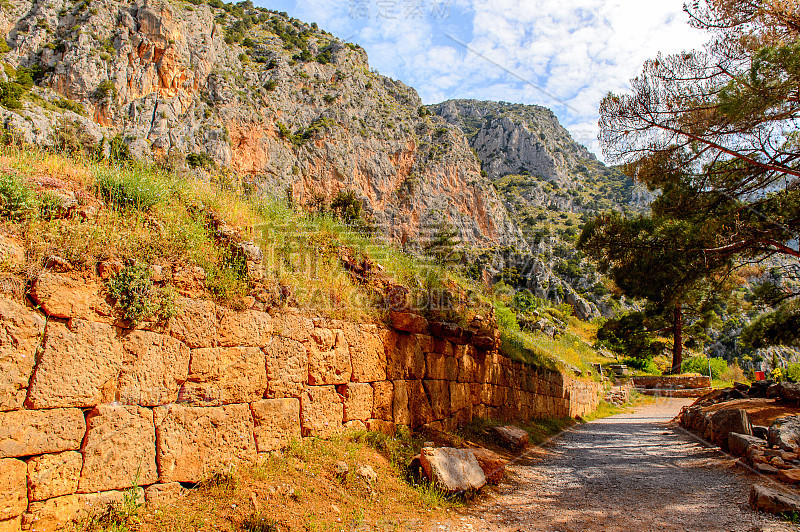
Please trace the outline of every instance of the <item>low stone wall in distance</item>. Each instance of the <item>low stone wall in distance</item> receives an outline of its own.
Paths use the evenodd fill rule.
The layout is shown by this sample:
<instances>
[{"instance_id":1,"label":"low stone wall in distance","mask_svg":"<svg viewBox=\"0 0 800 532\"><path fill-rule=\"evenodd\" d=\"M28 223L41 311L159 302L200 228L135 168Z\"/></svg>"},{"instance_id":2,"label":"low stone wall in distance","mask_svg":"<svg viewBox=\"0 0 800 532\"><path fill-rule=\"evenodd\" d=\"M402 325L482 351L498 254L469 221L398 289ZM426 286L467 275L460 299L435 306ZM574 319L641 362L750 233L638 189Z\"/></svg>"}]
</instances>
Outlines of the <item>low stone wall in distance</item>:
<instances>
[{"instance_id":1,"label":"low stone wall in distance","mask_svg":"<svg viewBox=\"0 0 800 532\"><path fill-rule=\"evenodd\" d=\"M551 416L582 416L598 406L600 384L575 380L553 371L511 362L496 351L497 336L474 337L452 326L429 323L414 315L396 315L395 329L326 319L314 319L290 312L231 311L204 300L178 299L179 312L165 328L149 323L135 330L120 327L98 284L47 273L35 284L32 295L41 310L33 310L14 300L0 298L0 531L25 529L54 530L98 503L122 498L122 490L139 485L148 499L156 499L186 483L198 482L225 465L255 462L260 455L286 447L291 440L307 436L329 437L348 428L393 432L397 425L451 429L476 417L525 420Z\"/></svg>"},{"instance_id":2,"label":"low stone wall in distance","mask_svg":"<svg viewBox=\"0 0 800 532\"><path fill-rule=\"evenodd\" d=\"M713 390L710 377L698 375L680 375L678 376L636 376L631 379L637 392L648 395L657 395L667 397L676 397L681 398L696 397L700 397Z\"/></svg>"}]
</instances>

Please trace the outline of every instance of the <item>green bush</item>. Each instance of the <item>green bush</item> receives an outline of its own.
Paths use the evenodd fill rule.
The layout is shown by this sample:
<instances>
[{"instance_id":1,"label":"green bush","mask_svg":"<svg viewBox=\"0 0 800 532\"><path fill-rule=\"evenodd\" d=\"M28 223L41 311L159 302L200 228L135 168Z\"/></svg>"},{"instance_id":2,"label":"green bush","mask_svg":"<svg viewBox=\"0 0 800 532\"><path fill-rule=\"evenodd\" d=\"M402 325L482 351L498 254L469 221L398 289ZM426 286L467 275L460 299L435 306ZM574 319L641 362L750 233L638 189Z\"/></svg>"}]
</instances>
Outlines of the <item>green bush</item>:
<instances>
[{"instance_id":1,"label":"green bush","mask_svg":"<svg viewBox=\"0 0 800 532\"><path fill-rule=\"evenodd\" d=\"M191 153L186 156L186 161L189 167L194 168L203 168L209 170L213 169L217 164L213 160L207 153L204 152L200 153Z\"/></svg>"},{"instance_id":2,"label":"green bush","mask_svg":"<svg viewBox=\"0 0 800 532\"><path fill-rule=\"evenodd\" d=\"M354 191L339 191L330 204L331 211L341 220L346 224L351 224L357 222L361 217L362 206L361 202Z\"/></svg>"},{"instance_id":3,"label":"green bush","mask_svg":"<svg viewBox=\"0 0 800 532\"><path fill-rule=\"evenodd\" d=\"M19 177L15 175L0 174L0 216L14 220L21 220L29 217L37 210L37 203L35 194L32 188Z\"/></svg>"},{"instance_id":4,"label":"green bush","mask_svg":"<svg viewBox=\"0 0 800 532\"><path fill-rule=\"evenodd\" d=\"M129 147L121 136L117 134L109 143L109 160L117 163L129 161L133 160Z\"/></svg>"},{"instance_id":5,"label":"green bush","mask_svg":"<svg viewBox=\"0 0 800 532\"><path fill-rule=\"evenodd\" d=\"M60 108L71 111L77 114L83 115L85 114L85 110L82 104L65 98L54 101L54 105Z\"/></svg>"},{"instance_id":6,"label":"green bush","mask_svg":"<svg viewBox=\"0 0 800 532\"><path fill-rule=\"evenodd\" d=\"M506 306L503 302L497 301L495 304L495 313L498 325L501 331L519 331L520 329L516 316L513 310Z\"/></svg>"},{"instance_id":7,"label":"green bush","mask_svg":"<svg viewBox=\"0 0 800 532\"><path fill-rule=\"evenodd\" d=\"M53 139L54 145L59 151L70 154L97 156L97 147L93 138L89 135L81 124L63 119L53 128Z\"/></svg>"},{"instance_id":8,"label":"green bush","mask_svg":"<svg viewBox=\"0 0 800 532\"><path fill-rule=\"evenodd\" d=\"M117 90L114 84L111 80L104 80L99 84L95 90L95 96L99 99L116 99L117 95Z\"/></svg>"},{"instance_id":9,"label":"green bush","mask_svg":"<svg viewBox=\"0 0 800 532\"><path fill-rule=\"evenodd\" d=\"M638 371L650 374L656 375L661 373L656 364L650 359L646 359L630 357L622 359L621 363Z\"/></svg>"},{"instance_id":10,"label":"green bush","mask_svg":"<svg viewBox=\"0 0 800 532\"><path fill-rule=\"evenodd\" d=\"M115 173L110 170L98 175L95 184L96 193L105 201L124 209L132 209L145 212L150 210L160 201L162 193L162 187L156 180L149 179L134 172Z\"/></svg>"},{"instance_id":11,"label":"green bush","mask_svg":"<svg viewBox=\"0 0 800 532\"><path fill-rule=\"evenodd\" d=\"M175 315L174 293L168 289L158 290L153 284L149 267L142 264L134 264L125 267L122 271L108 279L105 284L109 294L115 301L124 319L136 324L145 319L155 316L164 321Z\"/></svg>"},{"instance_id":12,"label":"green bush","mask_svg":"<svg viewBox=\"0 0 800 532\"><path fill-rule=\"evenodd\" d=\"M25 91L24 87L15 82L0 82L0 105L10 110L21 109L22 105L20 98Z\"/></svg>"},{"instance_id":13,"label":"green bush","mask_svg":"<svg viewBox=\"0 0 800 532\"><path fill-rule=\"evenodd\" d=\"M684 373L697 373L708 376L709 374L709 365L711 370L711 377L715 379L719 378L722 373L728 368L727 362L723 359L719 357L709 358L702 356L695 356L683 360L681 367L681 371Z\"/></svg>"},{"instance_id":14,"label":"green bush","mask_svg":"<svg viewBox=\"0 0 800 532\"><path fill-rule=\"evenodd\" d=\"M241 296L246 295L249 288L245 260L239 256L235 256L224 249L220 254L218 262L200 262L206 273L205 285L207 290L219 301L231 301Z\"/></svg>"},{"instance_id":15,"label":"green bush","mask_svg":"<svg viewBox=\"0 0 800 532\"><path fill-rule=\"evenodd\" d=\"M800 363L796 363L794 364L789 364L785 369L786 379L792 382L800 382Z\"/></svg>"}]
</instances>

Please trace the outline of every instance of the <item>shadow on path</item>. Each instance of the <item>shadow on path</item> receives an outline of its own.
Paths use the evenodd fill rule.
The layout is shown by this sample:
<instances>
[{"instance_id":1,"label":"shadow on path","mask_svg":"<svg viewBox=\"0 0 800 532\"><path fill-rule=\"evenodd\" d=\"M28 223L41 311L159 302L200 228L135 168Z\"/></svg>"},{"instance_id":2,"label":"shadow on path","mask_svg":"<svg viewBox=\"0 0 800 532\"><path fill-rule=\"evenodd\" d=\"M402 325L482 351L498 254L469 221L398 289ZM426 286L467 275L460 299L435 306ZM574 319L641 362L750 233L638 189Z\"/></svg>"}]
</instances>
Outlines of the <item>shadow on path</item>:
<instances>
[{"instance_id":1,"label":"shadow on path","mask_svg":"<svg viewBox=\"0 0 800 532\"><path fill-rule=\"evenodd\" d=\"M599 530L607 531L650 530L789 530L793 529L771 517L751 511L746 503L752 479L717 451L707 448L676 429L672 420L686 400L667 399L642 408L632 414L623 414L574 427L548 443L545 458L523 458L509 468L510 482L502 486L499 495L481 504L464 518L465 530L557 531Z\"/></svg>"}]
</instances>

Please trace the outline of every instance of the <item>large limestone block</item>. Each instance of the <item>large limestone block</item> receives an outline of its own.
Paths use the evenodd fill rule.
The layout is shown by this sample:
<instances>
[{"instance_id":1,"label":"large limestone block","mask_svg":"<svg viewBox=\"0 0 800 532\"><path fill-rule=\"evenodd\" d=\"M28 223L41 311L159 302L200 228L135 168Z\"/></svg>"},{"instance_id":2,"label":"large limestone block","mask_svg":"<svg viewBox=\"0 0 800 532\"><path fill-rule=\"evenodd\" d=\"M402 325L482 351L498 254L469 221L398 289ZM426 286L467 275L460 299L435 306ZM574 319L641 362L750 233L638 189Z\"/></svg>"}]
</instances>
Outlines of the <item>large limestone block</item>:
<instances>
[{"instance_id":1,"label":"large limestone block","mask_svg":"<svg viewBox=\"0 0 800 532\"><path fill-rule=\"evenodd\" d=\"M426 356L434 352L435 352L435 345L434 338L430 336L422 334L415 334L416 337L419 344L420 348Z\"/></svg>"},{"instance_id":2,"label":"large limestone block","mask_svg":"<svg viewBox=\"0 0 800 532\"><path fill-rule=\"evenodd\" d=\"M188 380L180 392L179 401L200 406L217 406L225 404L248 403L262 399L267 388L267 377L264 353L257 347L233 347L231 348L202 348L192 350Z\"/></svg>"},{"instance_id":3,"label":"large limestone block","mask_svg":"<svg viewBox=\"0 0 800 532\"><path fill-rule=\"evenodd\" d=\"M292 440L299 441L302 437L300 419L300 400L293 398L283 398L281 399L268 399L252 403L251 407L255 425L254 436L258 452L266 452L286 448Z\"/></svg>"},{"instance_id":4,"label":"large limestone block","mask_svg":"<svg viewBox=\"0 0 800 532\"><path fill-rule=\"evenodd\" d=\"M70 523L83 519L92 514L96 514L103 511L111 503L122 504L126 495L125 491L107 491L90 494L73 494L49 499L44 501L31 503L24 517L25 526L33 532L62 532L71 528ZM136 502L140 504L144 502L144 492L140 487L134 494Z\"/></svg>"},{"instance_id":5,"label":"large limestone block","mask_svg":"<svg viewBox=\"0 0 800 532\"><path fill-rule=\"evenodd\" d=\"M482 402L482 397L483 385L479 383L470 383L469 387L470 391L470 402L474 407Z\"/></svg>"},{"instance_id":6,"label":"large limestone block","mask_svg":"<svg viewBox=\"0 0 800 532\"><path fill-rule=\"evenodd\" d=\"M473 357L467 354L457 359L458 363L458 374L457 381L463 383L468 383L477 382L477 365Z\"/></svg>"},{"instance_id":7,"label":"large limestone block","mask_svg":"<svg viewBox=\"0 0 800 532\"><path fill-rule=\"evenodd\" d=\"M449 383L450 389L450 408L453 413L466 408L471 404L469 383L451 382Z\"/></svg>"},{"instance_id":8,"label":"large limestone block","mask_svg":"<svg viewBox=\"0 0 800 532\"><path fill-rule=\"evenodd\" d=\"M393 403L394 423L400 425L408 425L415 428L421 426L434 420L435 417L421 381L417 380L401 380L399 381L394 381L394 399Z\"/></svg>"},{"instance_id":9,"label":"large limestone block","mask_svg":"<svg viewBox=\"0 0 800 532\"><path fill-rule=\"evenodd\" d=\"M768 440L771 445L792 452L795 448L800 447L800 416L787 416L781 417L775 420L768 430Z\"/></svg>"},{"instance_id":10,"label":"large limestone block","mask_svg":"<svg viewBox=\"0 0 800 532\"><path fill-rule=\"evenodd\" d=\"M309 385L343 384L350 381L352 370L349 347L343 331L318 328L314 328L311 335L314 340L308 343L309 370Z\"/></svg>"},{"instance_id":11,"label":"large limestone block","mask_svg":"<svg viewBox=\"0 0 800 532\"><path fill-rule=\"evenodd\" d=\"M86 425L83 413L80 409L54 409L50 410L23 410L0 413L0 458L28 456L79 449L86 430Z\"/></svg>"},{"instance_id":12,"label":"large limestone block","mask_svg":"<svg viewBox=\"0 0 800 532\"><path fill-rule=\"evenodd\" d=\"M79 484L79 492L83 493L127 488L136 485L148 485L154 483L158 478L155 453L155 433L152 410L137 406L99 405L87 417L87 434L82 447L84 462Z\"/></svg>"},{"instance_id":13,"label":"large limestone block","mask_svg":"<svg viewBox=\"0 0 800 532\"><path fill-rule=\"evenodd\" d=\"M213 347L217 346L219 342L219 336L217 314L217 307L213 302L186 298L179 298L176 303L179 309L178 314L169 320L169 334L192 348Z\"/></svg>"},{"instance_id":14,"label":"large limestone block","mask_svg":"<svg viewBox=\"0 0 800 532\"><path fill-rule=\"evenodd\" d=\"M0 532L22 532L22 516L17 517L12 519L0 521Z\"/></svg>"},{"instance_id":15,"label":"large limestone block","mask_svg":"<svg viewBox=\"0 0 800 532\"><path fill-rule=\"evenodd\" d=\"M44 318L39 314L29 310L13 301L0 298L0 411L18 409L22 407L27 393L27 389L36 361L36 354L43 335L45 324Z\"/></svg>"},{"instance_id":16,"label":"large limestone block","mask_svg":"<svg viewBox=\"0 0 800 532\"><path fill-rule=\"evenodd\" d=\"M283 312L273 316L273 328L274 334L303 343L307 343L312 341L311 334L314 329L314 325L312 320L292 312Z\"/></svg>"},{"instance_id":17,"label":"large limestone block","mask_svg":"<svg viewBox=\"0 0 800 532\"><path fill-rule=\"evenodd\" d=\"M746 411L742 409L728 408L724 408L713 413L711 418L714 434L714 443L723 447L727 451L728 434L734 432L739 434L752 435L752 426Z\"/></svg>"},{"instance_id":18,"label":"large limestone block","mask_svg":"<svg viewBox=\"0 0 800 532\"><path fill-rule=\"evenodd\" d=\"M392 404L393 420L394 424L399 425L410 425L412 418L409 406L409 387L407 381L403 380L397 380L392 382L393 386L393 400Z\"/></svg>"},{"instance_id":19,"label":"large limestone block","mask_svg":"<svg viewBox=\"0 0 800 532\"><path fill-rule=\"evenodd\" d=\"M461 492L480 489L486 484L486 477L474 454L468 449L460 449L444 447L440 448L425 447L420 451L420 462L427 478L433 482L439 488L449 493Z\"/></svg>"},{"instance_id":20,"label":"large limestone block","mask_svg":"<svg viewBox=\"0 0 800 532\"><path fill-rule=\"evenodd\" d=\"M446 380L449 378L446 372L445 363L446 356L442 354L434 352L426 355L426 378L434 380Z\"/></svg>"},{"instance_id":21,"label":"large limestone block","mask_svg":"<svg viewBox=\"0 0 800 532\"><path fill-rule=\"evenodd\" d=\"M112 303L102 296L103 287L98 282L83 280L76 280L66 276L50 273L44 273L38 277L31 290L31 296L48 316L66 319L73 318L97 322L113 323L115 321Z\"/></svg>"},{"instance_id":22,"label":"large limestone block","mask_svg":"<svg viewBox=\"0 0 800 532\"><path fill-rule=\"evenodd\" d=\"M474 455L485 475L488 482L496 485L501 481L504 475L505 471L506 460L498 454L490 450L481 448L471 448L470 450Z\"/></svg>"},{"instance_id":23,"label":"large limestone block","mask_svg":"<svg viewBox=\"0 0 800 532\"><path fill-rule=\"evenodd\" d=\"M351 381L361 383L385 381L387 376L386 346L380 334L370 331L363 331L352 324L344 329L345 335L348 342L352 367Z\"/></svg>"},{"instance_id":24,"label":"large limestone block","mask_svg":"<svg viewBox=\"0 0 800 532\"><path fill-rule=\"evenodd\" d=\"M387 371L390 379L421 379L425 377L425 354L420 343L417 335L402 333L394 333L394 343L388 348Z\"/></svg>"},{"instance_id":25,"label":"large limestone block","mask_svg":"<svg viewBox=\"0 0 800 532\"><path fill-rule=\"evenodd\" d=\"M434 351L437 353L442 354L446 356L453 356L454 350L454 345L447 340L442 338L434 337Z\"/></svg>"},{"instance_id":26,"label":"large limestone block","mask_svg":"<svg viewBox=\"0 0 800 532\"><path fill-rule=\"evenodd\" d=\"M27 462L29 496L31 501L40 501L77 492L79 480L83 463L82 453L75 451L66 451L61 453L40 455L31 459Z\"/></svg>"},{"instance_id":27,"label":"large limestone block","mask_svg":"<svg viewBox=\"0 0 800 532\"><path fill-rule=\"evenodd\" d=\"M36 409L70 407L92 407L103 402L112 402L115 397L116 380L122 366L122 346L114 326L80 320L70 320L68 327L60 323L50 322L47 326L44 350L33 377L28 397L29 406Z\"/></svg>"},{"instance_id":28,"label":"large limestone block","mask_svg":"<svg viewBox=\"0 0 800 532\"><path fill-rule=\"evenodd\" d=\"M191 407L176 405L169 405L157 407L153 409L156 431L157 459L161 482L197 482L230 463L252 463L257 459L257 453L253 435L254 427L250 407L244 404L216 407Z\"/></svg>"},{"instance_id":29,"label":"large limestone block","mask_svg":"<svg viewBox=\"0 0 800 532\"><path fill-rule=\"evenodd\" d=\"M143 406L156 406L176 402L180 388L187 378L189 368L190 350L185 344L169 336L139 330L135 330L124 337L122 370L119 378L118 387L119 401L124 404L137 404Z\"/></svg>"},{"instance_id":30,"label":"large limestone block","mask_svg":"<svg viewBox=\"0 0 800 532\"><path fill-rule=\"evenodd\" d=\"M295 340L275 335L265 349L268 382L266 395L270 398L300 397L308 381L308 355L305 345Z\"/></svg>"},{"instance_id":31,"label":"large limestone block","mask_svg":"<svg viewBox=\"0 0 800 532\"><path fill-rule=\"evenodd\" d=\"M388 421L377 419L370 419L365 424L367 430L384 434L394 436L396 432L396 427L394 423Z\"/></svg>"},{"instance_id":32,"label":"large limestone block","mask_svg":"<svg viewBox=\"0 0 800 532\"><path fill-rule=\"evenodd\" d=\"M423 384L431 405L432 412L435 419L440 420L450 415L450 386L448 382L444 380L425 380Z\"/></svg>"},{"instance_id":33,"label":"large limestone block","mask_svg":"<svg viewBox=\"0 0 800 532\"><path fill-rule=\"evenodd\" d=\"M9 520L15 518L23 513L27 508L28 503L26 478L27 476L27 467L24 461L11 458L0 459L0 520Z\"/></svg>"},{"instance_id":34,"label":"large limestone block","mask_svg":"<svg viewBox=\"0 0 800 532\"><path fill-rule=\"evenodd\" d=\"M392 382L388 381L372 382L373 392L373 413L372 418L387 421L394 421L393 412L394 387Z\"/></svg>"},{"instance_id":35,"label":"large limestone block","mask_svg":"<svg viewBox=\"0 0 800 532\"><path fill-rule=\"evenodd\" d=\"M186 495L187 489L182 486L178 481L164 484L154 484L145 488L144 493L145 499L148 505L159 506L175 502L182 497Z\"/></svg>"},{"instance_id":36,"label":"large limestone block","mask_svg":"<svg viewBox=\"0 0 800 532\"><path fill-rule=\"evenodd\" d=\"M503 445L512 448L521 448L527 445L529 441L529 436L528 432L518 427L508 425L510 426L502 426L494 427L493 431Z\"/></svg>"},{"instance_id":37,"label":"large limestone block","mask_svg":"<svg viewBox=\"0 0 800 532\"><path fill-rule=\"evenodd\" d=\"M750 506L754 509L773 514L795 513L800 512L800 498L796 494L766 486L757 484L752 487L749 499Z\"/></svg>"},{"instance_id":38,"label":"large limestone block","mask_svg":"<svg viewBox=\"0 0 800 532\"><path fill-rule=\"evenodd\" d=\"M409 312L390 312L390 320L391 327L397 330L412 333L425 333L428 328L428 321L422 316Z\"/></svg>"},{"instance_id":39,"label":"large limestone block","mask_svg":"<svg viewBox=\"0 0 800 532\"><path fill-rule=\"evenodd\" d=\"M740 434L734 432L728 433L728 448L730 453L735 456L745 456L747 449L750 445L763 445L767 442L755 436Z\"/></svg>"},{"instance_id":40,"label":"large limestone block","mask_svg":"<svg viewBox=\"0 0 800 532\"><path fill-rule=\"evenodd\" d=\"M336 391L335 386L309 386L301 401L301 420L303 436L315 436L323 438L327 438L339 433L343 430L343 423L344 415L342 398Z\"/></svg>"},{"instance_id":41,"label":"large limestone block","mask_svg":"<svg viewBox=\"0 0 800 532\"><path fill-rule=\"evenodd\" d=\"M338 387L339 394L344 397L344 422L359 420L364 421L371 419L374 405L374 393L372 385L365 383L350 383Z\"/></svg>"},{"instance_id":42,"label":"large limestone block","mask_svg":"<svg viewBox=\"0 0 800 532\"><path fill-rule=\"evenodd\" d=\"M269 314L251 310L236 312L225 309L220 309L219 332L219 342L221 346L228 347L242 346L263 348L269 343L273 330L273 321Z\"/></svg>"},{"instance_id":43,"label":"large limestone block","mask_svg":"<svg viewBox=\"0 0 800 532\"><path fill-rule=\"evenodd\" d=\"M76 519L80 516L80 512L82 505L78 495L73 494L49 499L44 501L31 503L25 516L25 523L30 526L31 531L36 530L36 532L57 532L63 530L68 526L70 522Z\"/></svg>"}]
</instances>

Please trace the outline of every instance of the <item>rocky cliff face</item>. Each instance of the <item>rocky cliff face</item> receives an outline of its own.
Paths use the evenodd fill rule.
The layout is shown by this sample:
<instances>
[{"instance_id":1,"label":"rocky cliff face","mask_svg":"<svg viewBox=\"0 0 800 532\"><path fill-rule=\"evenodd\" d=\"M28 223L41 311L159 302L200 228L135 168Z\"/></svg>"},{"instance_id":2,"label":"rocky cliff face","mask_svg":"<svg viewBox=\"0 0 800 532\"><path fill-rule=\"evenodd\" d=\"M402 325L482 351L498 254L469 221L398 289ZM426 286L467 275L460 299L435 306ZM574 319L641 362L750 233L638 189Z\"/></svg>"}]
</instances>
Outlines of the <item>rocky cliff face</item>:
<instances>
[{"instance_id":1,"label":"rocky cliff face","mask_svg":"<svg viewBox=\"0 0 800 532\"><path fill-rule=\"evenodd\" d=\"M525 173L563 185L568 183L576 166L584 161L596 161L596 157L584 147L573 140L567 130L562 127L551 110L540 106L466 100L451 100L434 107L434 111L449 122L462 128L469 138L471 147L476 150L483 163L483 168L493 180L506 175Z\"/></svg>"},{"instance_id":2,"label":"rocky cliff face","mask_svg":"<svg viewBox=\"0 0 800 532\"><path fill-rule=\"evenodd\" d=\"M518 241L518 232L459 129L426 111L414 89L370 71L365 51L307 24L245 2L239 4L166 2L160 0L72 2L12 0L0 15L0 27L11 49L0 57L5 67L2 78L14 80L19 68L28 68L35 82L18 110L6 105L0 112L6 128L28 142L43 145L89 143L116 138L115 150L123 143L134 157L166 162L172 166L182 166L188 155L194 165L204 166L214 175L221 167L243 177L248 185L262 192L290 198L300 204L329 202L339 190L354 190L377 226L395 240L411 245L425 238L426 229L444 220L458 229L464 242L507 245Z\"/></svg>"},{"instance_id":3,"label":"rocky cliff face","mask_svg":"<svg viewBox=\"0 0 800 532\"><path fill-rule=\"evenodd\" d=\"M562 127L551 110L539 106L469 100L452 100L431 107L432 111L463 131L482 163L482 171L492 180L508 211L523 232L526 242L518 249L507 249L485 258L496 277L517 286L528 289L538 297L572 304L578 317L589 318L599 314L598 306L606 314L612 313L615 305L608 300L603 280L591 264L573 248L581 225L597 213L611 209L636 211L646 208L652 198L651 194L615 169L607 167L583 146L574 141L566 129Z\"/></svg>"}]
</instances>

